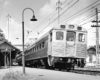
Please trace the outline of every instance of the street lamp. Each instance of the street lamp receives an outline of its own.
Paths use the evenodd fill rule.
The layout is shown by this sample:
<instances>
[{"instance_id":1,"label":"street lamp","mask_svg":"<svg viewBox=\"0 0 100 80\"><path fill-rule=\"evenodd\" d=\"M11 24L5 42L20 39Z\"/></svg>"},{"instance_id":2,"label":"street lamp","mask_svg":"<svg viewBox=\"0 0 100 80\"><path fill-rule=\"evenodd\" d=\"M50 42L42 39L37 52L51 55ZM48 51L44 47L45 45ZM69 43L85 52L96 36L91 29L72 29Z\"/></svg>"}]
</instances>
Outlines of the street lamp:
<instances>
[{"instance_id":1,"label":"street lamp","mask_svg":"<svg viewBox=\"0 0 100 80\"><path fill-rule=\"evenodd\" d=\"M30 8L25 8L22 13L22 50L23 48L22 57L23 70L23 74L25 74L25 62L24 49L24 12L26 9L30 9L33 13L33 15L32 19L29 20L33 21L37 21L36 17L35 19L34 11Z\"/></svg>"}]
</instances>

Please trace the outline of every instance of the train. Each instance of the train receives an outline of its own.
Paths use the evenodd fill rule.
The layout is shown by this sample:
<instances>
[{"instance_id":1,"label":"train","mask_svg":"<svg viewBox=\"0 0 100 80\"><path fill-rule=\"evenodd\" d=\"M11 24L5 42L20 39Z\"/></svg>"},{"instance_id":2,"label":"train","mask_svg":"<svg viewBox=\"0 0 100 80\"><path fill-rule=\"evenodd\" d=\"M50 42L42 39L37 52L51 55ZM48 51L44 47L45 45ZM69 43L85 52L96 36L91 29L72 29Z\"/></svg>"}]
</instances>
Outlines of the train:
<instances>
[{"instance_id":1,"label":"train","mask_svg":"<svg viewBox=\"0 0 100 80\"><path fill-rule=\"evenodd\" d=\"M42 66L46 68L56 69L54 68L56 68L60 70L63 69L69 70L68 71L75 68L76 67L84 67L86 63L87 51L87 30L84 28L78 25L70 24L61 24L59 25L55 28L53 28L46 33L40 38L36 40L33 44L26 49L25 49L24 53L25 61L25 66L29 66L38 67ZM22 63L22 54L18 56L17 59L18 64L21 65Z\"/></svg>"}]
</instances>

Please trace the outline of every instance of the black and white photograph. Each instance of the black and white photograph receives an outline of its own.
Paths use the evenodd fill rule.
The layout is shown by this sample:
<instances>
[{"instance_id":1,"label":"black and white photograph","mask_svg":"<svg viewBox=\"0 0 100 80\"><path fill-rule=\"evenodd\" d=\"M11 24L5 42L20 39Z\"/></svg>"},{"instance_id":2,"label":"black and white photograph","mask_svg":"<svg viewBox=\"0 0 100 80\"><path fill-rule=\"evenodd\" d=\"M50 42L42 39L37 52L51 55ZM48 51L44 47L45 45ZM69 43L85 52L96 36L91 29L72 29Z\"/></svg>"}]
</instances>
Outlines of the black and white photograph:
<instances>
[{"instance_id":1,"label":"black and white photograph","mask_svg":"<svg viewBox=\"0 0 100 80\"><path fill-rule=\"evenodd\" d=\"M100 0L0 0L0 80L100 80Z\"/></svg>"}]
</instances>

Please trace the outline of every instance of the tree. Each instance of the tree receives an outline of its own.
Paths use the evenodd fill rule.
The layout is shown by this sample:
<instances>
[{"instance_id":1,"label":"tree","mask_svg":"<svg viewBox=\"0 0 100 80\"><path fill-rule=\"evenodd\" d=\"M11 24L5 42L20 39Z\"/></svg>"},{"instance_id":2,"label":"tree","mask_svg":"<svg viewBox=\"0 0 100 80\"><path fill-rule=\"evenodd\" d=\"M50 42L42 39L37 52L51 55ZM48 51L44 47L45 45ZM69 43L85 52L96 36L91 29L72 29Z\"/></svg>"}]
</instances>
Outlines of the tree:
<instances>
[{"instance_id":1,"label":"tree","mask_svg":"<svg viewBox=\"0 0 100 80\"><path fill-rule=\"evenodd\" d=\"M5 36L2 30L0 28L0 41L1 41L5 40Z\"/></svg>"}]
</instances>

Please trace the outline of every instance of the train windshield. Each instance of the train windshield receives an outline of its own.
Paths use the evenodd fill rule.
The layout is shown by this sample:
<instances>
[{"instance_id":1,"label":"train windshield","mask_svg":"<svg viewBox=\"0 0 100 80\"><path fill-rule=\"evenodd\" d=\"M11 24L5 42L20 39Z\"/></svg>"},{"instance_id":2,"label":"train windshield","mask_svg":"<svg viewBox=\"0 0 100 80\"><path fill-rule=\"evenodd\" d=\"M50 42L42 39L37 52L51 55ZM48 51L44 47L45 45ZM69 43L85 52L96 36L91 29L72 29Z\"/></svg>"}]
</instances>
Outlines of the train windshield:
<instances>
[{"instance_id":1,"label":"train windshield","mask_svg":"<svg viewBox=\"0 0 100 80\"><path fill-rule=\"evenodd\" d=\"M64 33L60 31L57 31L56 34L56 40L63 40L64 38Z\"/></svg>"},{"instance_id":2,"label":"train windshield","mask_svg":"<svg viewBox=\"0 0 100 80\"><path fill-rule=\"evenodd\" d=\"M66 40L69 41L75 41L75 32L69 31L68 30Z\"/></svg>"}]
</instances>

